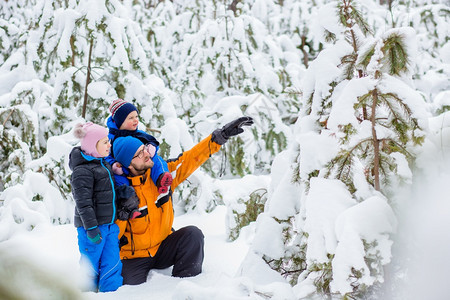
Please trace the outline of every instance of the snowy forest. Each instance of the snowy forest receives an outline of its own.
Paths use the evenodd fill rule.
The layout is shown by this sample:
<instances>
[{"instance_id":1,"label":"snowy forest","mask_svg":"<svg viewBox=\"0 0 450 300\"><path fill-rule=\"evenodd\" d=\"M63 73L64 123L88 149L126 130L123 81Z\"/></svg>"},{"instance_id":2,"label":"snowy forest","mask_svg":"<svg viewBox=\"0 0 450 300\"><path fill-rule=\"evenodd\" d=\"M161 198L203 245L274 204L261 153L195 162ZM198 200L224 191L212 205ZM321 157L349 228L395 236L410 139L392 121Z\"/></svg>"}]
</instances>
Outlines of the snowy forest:
<instances>
[{"instance_id":1,"label":"snowy forest","mask_svg":"<svg viewBox=\"0 0 450 300\"><path fill-rule=\"evenodd\" d=\"M73 135L73 126L83 120L105 125L110 103L119 97L138 106L140 117L139 128L154 135L161 143L159 154L165 159L174 158L234 118L251 115L256 124L228 143L174 192L175 217L207 216L224 210L224 223L208 225L225 227L227 245L245 240L248 245L234 275L217 287L218 295L197 281L196 285L180 281L172 299L444 299L450 295L450 288L446 282L450 247L450 206L448 195L450 136L450 6L447 0L170 0L18 0L0 2L0 271L0 299L40 299L25 296L28 288L38 295L53 295L54 299L86 299L113 299L111 295L78 294L75 286L65 290L27 273L29 281L15 275L17 263L12 241L17 235L30 236L40 228L62 228L73 233L74 203L71 192L68 155L78 141ZM40 272L40 267L31 260L23 268ZM9 288L17 285L25 290L14 291L16 298L8 298ZM53 267L46 270L51 279ZM239 259L231 256L218 259Z\"/></svg>"}]
</instances>

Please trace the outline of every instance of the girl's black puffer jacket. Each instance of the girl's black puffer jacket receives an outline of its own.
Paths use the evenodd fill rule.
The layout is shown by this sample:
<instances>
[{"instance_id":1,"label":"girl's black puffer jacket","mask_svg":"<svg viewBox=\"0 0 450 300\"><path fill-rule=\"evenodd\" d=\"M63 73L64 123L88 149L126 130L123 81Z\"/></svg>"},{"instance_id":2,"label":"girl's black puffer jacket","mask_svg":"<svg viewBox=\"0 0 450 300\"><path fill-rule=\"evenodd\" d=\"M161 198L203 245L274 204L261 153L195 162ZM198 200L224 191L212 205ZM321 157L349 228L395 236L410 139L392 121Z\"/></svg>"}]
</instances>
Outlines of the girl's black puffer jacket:
<instances>
[{"instance_id":1,"label":"girl's black puffer jacket","mask_svg":"<svg viewBox=\"0 0 450 300\"><path fill-rule=\"evenodd\" d=\"M110 224L114 222L116 216L115 195L113 173L109 164L104 158L97 158L86 155L82 152L80 147L75 147L71 152L69 158L69 166L72 171L71 179L72 193L76 204L74 222L75 227L83 226L86 230L103 224Z\"/></svg>"}]
</instances>

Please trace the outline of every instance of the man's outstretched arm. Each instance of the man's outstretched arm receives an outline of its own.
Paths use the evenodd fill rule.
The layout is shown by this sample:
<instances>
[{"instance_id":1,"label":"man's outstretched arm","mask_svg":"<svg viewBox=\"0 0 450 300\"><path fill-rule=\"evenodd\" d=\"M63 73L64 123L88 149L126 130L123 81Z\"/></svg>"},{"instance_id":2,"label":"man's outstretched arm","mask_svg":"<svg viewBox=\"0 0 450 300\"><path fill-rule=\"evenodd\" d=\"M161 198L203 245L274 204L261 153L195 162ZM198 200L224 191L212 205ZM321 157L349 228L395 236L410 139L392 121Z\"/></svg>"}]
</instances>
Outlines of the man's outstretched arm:
<instances>
[{"instance_id":1,"label":"man's outstretched arm","mask_svg":"<svg viewBox=\"0 0 450 300\"><path fill-rule=\"evenodd\" d=\"M197 169L205 162L209 159L210 156L220 150L221 146L211 140L212 135L211 135L201 141L191 149L182 153L178 158L172 160L168 160L167 162L169 170L172 174L173 180L171 187L174 189L182 182L186 179Z\"/></svg>"},{"instance_id":2,"label":"man's outstretched arm","mask_svg":"<svg viewBox=\"0 0 450 300\"><path fill-rule=\"evenodd\" d=\"M235 136L243 132L243 126L249 126L253 124L253 119L250 117L241 117L227 124L221 128L216 130L209 136L200 142L191 149L182 153L177 159L167 161L169 170L171 171L174 178L171 188L173 189L186 179L199 167L208 160L211 155L219 151L221 146L222 145L227 142L230 137ZM174 171L177 170L174 175Z\"/></svg>"}]
</instances>

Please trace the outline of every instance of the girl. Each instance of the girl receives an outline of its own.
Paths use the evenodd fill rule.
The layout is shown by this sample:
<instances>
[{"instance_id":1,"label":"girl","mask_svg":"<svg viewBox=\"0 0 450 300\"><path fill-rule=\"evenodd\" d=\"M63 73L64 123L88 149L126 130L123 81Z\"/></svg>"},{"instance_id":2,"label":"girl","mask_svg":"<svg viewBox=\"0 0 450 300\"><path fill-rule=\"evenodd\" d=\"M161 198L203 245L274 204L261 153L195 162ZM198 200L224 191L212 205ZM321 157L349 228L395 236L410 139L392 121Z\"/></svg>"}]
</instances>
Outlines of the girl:
<instances>
[{"instance_id":1,"label":"girl","mask_svg":"<svg viewBox=\"0 0 450 300\"><path fill-rule=\"evenodd\" d=\"M73 172L71 178L72 191L76 206L75 211L74 224L78 232L78 244L82 262L88 261L92 267L92 278L90 290L104 292L114 291L123 284L123 280L121 275L122 265L119 254L119 242L118 238L119 228L115 223L116 215L116 197L112 168L104 158L109 155L111 145L108 138L108 130L101 126L89 122L83 125L77 124L74 129L74 136L81 140L81 145L72 149L69 159L69 166Z\"/></svg>"}]
</instances>

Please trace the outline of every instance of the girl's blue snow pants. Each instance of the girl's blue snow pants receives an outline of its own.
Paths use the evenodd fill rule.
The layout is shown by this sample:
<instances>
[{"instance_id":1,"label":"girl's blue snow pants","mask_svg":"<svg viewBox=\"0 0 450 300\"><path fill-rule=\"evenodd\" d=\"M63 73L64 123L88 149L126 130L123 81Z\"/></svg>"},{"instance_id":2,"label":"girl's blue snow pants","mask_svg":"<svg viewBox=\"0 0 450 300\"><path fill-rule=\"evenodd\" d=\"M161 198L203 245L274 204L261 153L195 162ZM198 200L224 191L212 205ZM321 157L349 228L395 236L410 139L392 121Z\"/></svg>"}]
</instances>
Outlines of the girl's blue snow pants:
<instances>
[{"instance_id":1,"label":"girl's blue snow pants","mask_svg":"<svg viewBox=\"0 0 450 300\"><path fill-rule=\"evenodd\" d=\"M121 274L122 270L122 265L119 253L119 239L118 241L119 227L115 224L107 224L103 225L98 225L102 236L102 240L99 244L95 244L88 240L86 231L82 226L77 228L78 234L78 240L79 250L81 254L81 259L84 263L87 261L92 268L90 276L92 279L91 284L92 282L91 290L93 291L108 292L117 290L123 283L123 279Z\"/></svg>"}]
</instances>

